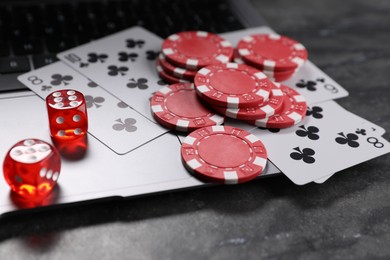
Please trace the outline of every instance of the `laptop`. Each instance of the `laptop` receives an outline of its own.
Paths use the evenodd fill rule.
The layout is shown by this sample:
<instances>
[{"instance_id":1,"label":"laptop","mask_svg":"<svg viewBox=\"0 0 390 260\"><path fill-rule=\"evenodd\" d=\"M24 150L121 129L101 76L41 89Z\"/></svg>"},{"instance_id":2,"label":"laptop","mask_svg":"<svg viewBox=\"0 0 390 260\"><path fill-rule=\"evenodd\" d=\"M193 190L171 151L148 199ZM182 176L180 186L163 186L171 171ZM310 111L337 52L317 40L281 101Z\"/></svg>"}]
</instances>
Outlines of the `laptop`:
<instances>
[{"instance_id":1,"label":"laptop","mask_svg":"<svg viewBox=\"0 0 390 260\"><path fill-rule=\"evenodd\" d=\"M173 33L188 30L202 30L220 34L266 24L248 1L218 0L213 1L201 0L174 0L154 1L150 0L80 1L31 1L3 1L0 5L0 101L2 126L0 130L0 157L3 158L10 147L18 141L27 138L37 138L51 142L48 130L47 115L44 102L17 80L17 76L57 61L56 54L75 46L89 42L133 26L141 26L163 39ZM4 179L0 179L0 214L15 212L25 208L39 208L43 206L58 205L114 197L126 197L198 187L208 185L191 176L184 168L180 159L180 140L184 137L171 132L167 132L126 154L118 155L92 136L88 134L88 150L85 157L80 160L63 159L61 175L56 189L46 200L35 203L21 201L11 193ZM270 163L266 172L270 175L280 172Z\"/></svg>"}]
</instances>

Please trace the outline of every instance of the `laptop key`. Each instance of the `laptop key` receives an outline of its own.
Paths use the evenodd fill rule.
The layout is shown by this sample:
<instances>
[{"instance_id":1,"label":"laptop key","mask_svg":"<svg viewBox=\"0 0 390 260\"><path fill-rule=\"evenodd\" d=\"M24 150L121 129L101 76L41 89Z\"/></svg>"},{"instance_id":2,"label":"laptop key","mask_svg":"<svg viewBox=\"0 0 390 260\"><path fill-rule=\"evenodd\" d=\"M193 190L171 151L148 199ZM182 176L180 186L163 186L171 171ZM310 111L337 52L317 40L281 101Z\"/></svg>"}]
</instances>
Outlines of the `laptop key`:
<instances>
[{"instance_id":1,"label":"laptop key","mask_svg":"<svg viewBox=\"0 0 390 260\"><path fill-rule=\"evenodd\" d=\"M55 38L47 39L46 42L47 48L49 52L55 53L63 51L71 48L75 46L76 44L75 40L73 38L67 37L64 37L60 38Z\"/></svg>"},{"instance_id":2,"label":"laptop key","mask_svg":"<svg viewBox=\"0 0 390 260\"><path fill-rule=\"evenodd\" d=\"M0 57L8 56L10 52L9 46L6 42L0 41Z\"/></svg>"},{"instance_id":3,"label":"laptop key","mask_svg":"<svg viewBox=\"0 0 390 260\"><path fill-rule=\"evenodd\" d=\"M43 52L43 45L41 41L37 39L25 39L27 40L14 41L12 44L15 55L21 55L34 54L38 54Z\"/></svg>"},{"instance_id":4,"label":"laptop key","mask_svg":"<svg viewBox=\"0 0 390 260\"><path fill-rule=\"evenodd\" d=\"M0 73L5 73L3 74L10 73L17 73L26 72L30 70L30 66L29 61L27 57L13 57L9 58L0 58Z\"/></svg>"},{"instance_id":5,"label":"laptop key","mask_svg":"<svg viewBox=\"0 0 390 260\"><path fill-rule=\"evenodd\" d=\"M56 56L57 55L51 54L42 54L38 55L33 55L32 60L33 60L33 64L35 69L39 68L52 63L58 60Z\"/></svg>"}]
</instances>

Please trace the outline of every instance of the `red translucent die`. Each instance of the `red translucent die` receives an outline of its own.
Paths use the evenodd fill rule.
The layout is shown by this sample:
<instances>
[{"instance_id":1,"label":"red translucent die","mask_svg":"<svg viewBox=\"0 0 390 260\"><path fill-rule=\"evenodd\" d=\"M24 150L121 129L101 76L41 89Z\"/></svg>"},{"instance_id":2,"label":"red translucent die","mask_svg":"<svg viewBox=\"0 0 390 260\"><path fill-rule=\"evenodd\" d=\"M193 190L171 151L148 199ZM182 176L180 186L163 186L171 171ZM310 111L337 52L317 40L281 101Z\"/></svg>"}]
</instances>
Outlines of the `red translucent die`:
<instances>
[{"instance_id":1,"label":"red translucent die","mask_svg":"<svg viewBox=\"0 0 390 260\"><path fill-rule=\"evenodd\" d=\"M51 137L65 139L72 139L86 134L88 127L88 119L85 99L83 94L75 90L67 89L57 91L50 94L46 98L46 104L48 113Z\"/></svg>"},{"instance_id":2,"label":"red translucent die","mask_svg":"<svg viewBox=\"0 0 390 260\"><path fill-rule=\"evenodd\" d=\"M26 139L15 144L8 152L4 160L3 167L4 178L14 192L25 197L46 196L53 188L56 184L59 177L61 166L61 162L60 155L54 147L43 141L36 139Z\"/></svg>"}]
</instances>

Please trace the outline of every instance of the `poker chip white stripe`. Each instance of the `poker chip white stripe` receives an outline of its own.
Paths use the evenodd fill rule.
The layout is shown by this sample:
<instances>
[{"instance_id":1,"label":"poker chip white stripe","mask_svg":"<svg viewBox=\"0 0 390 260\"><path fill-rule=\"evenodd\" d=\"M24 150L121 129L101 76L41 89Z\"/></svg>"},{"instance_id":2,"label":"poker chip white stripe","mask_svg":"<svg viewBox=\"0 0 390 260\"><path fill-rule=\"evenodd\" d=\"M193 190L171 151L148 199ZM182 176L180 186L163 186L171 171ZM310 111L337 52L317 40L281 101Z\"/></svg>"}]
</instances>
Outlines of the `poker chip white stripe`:
<instances>
[{"instance_id":1,"label":"poker chip white stripe","mask_svg":"<svg viewBox=\"0 0 390 260\"><path fill-rule=\"evenodd\" d=\"M224 118L218 115L213 115L215 116L210 117L210 120L214 121L216 124L222 124L224 122Z\"/></svg>"},{"instance_id":2,"label":"poker chip white stripe","mask_svg":"<svg viewBox=\"0 0 390 260\"><path fill-rule=\"evenodd\" d=\"M198 31L197 34L199 37L207 37L208 36L208 32L202 31Z\"/></svg>"},{"instance_id":3,"label":"poker chip white stripe","mask_svg":"<svg viewBox=\"0 0 390 260\"><path fill-rule=\"evenodd\" d=\"M187 136L184 140L183 142L190 145L193 145L196 140L196 138L189 136Z\"/></svg>"},{"instance_id":4,"label":"poker chip white stripe","mask_svg":"<svg viewBox=\"0 0 390 260\"><path fill-rule=\"evenodd\" d=\"M211 71L206 68L202 68L202 69L198 71L198 73L204 75L205 76L209 74L210 72Z\"/></svg>"},{"instance_id":5,"label":"poker chip white stripe","mask_svg":"<svg viewBox=\"0 0 390 260\"><path fill-rule=\"evenodd\" d=\"M272 95L275 96L283 96L284 95L282 91L283 90L277 89L273 89L272 91Z\"/></svg>"},{"instance_id":6,"label":"poker chip white stripe","mask_svg":"<svg viewBox=\"0 0 390 260\"><path fill-rule=\"evenodd\" d=\"M272 33L274 34L269 34L269 38L274 40L278 40L282 37L278 34L276 34Z\"/></svg>"},{"instance_id":7,"label":"poker chip white stripe","mask_svg":"<svg viewBox=\"0 0 390 260\"><path fill-rule=\"evenodd\" d=\"M252 143L254 143L260 140L255 136L256 135L250 134L244 137L247 139Z\"/></svg>"},{"instance_id":8,"label":"poker chip white stripe","mask_svg":"<svg viewBox=\"0 0 390 260\"><path fill-rule=\"evenodd\" d=\"M228 97L227 100L227 101L230 105L232 108L238 108L239 104L239 98L232 97Z\"/></svg>"},{"instance_id":9,"label":"poker chip white stripe","mask_svg":"<svg viewBox=\"0 0 390 260\"><path fill-rule=\"evenodd\" d=\"M225 63L229 62L230 58L224 55L219 55L215 58L218 60L223 63Z\"/></svg>"},{"instance_id":10,"label":"poker chip white stripe","mask_svg":"<svg viewBox=\"0 0 390 260\"><path fill-rule=\"evenodd\" d=\"M257 72L259 73L255 73L254 76L261 80L267 78L267 76L262 72Z\"/></svg>"},{"instance_id":11,"label":"poker chip white stripe","mask_svg":"<svg viewBox=\"0 0 390 260\"><path fill-rule=\"evenodd\" d=\"M265 168L265 167L267 163L267 159L262 158L260 157L256 157L253 163L257 165L263 167L261 168Z\"/></svg>"},{"instance_id":12,"label":"poker chip white stripe","mask_svg":"<svg viewBox=\"0 0 390 260\"><path fill-rule=\"evenodd\" d=\"M256 92L256 95L263 97L265 101L268 99L270 92L268 91L266 91L262 89L260 89L260 90Z\"/></svg>"},{"instance_id":13,"label":"poker chip white stripe","mask_svg":"<svg viewBox=\"0 0 390 260\"><path fill-rule=\"evenodd\" d=\"M194 159L192 160L187 162L187 164L190 168L194 170L202 166L202 162L201 164L198 160Z\"/></svg>"},{"instance_id":14,"label":"poker chip white stripe","mask_svg":"<svg viewBox=\"0 0 390 260\"><path fill-rule=\"evenodd\" d=\"M232 46L230 42L228 41L222 41L221 44L223 47L228 47Z\"/></svg>"},{"instance_id":15,"label":"poker chip white stripe","mask_svg":"<svg viewBox=\"0 0 390 260\"><path fill-rule=\"evenodd\" d=\"M268 69L273 70L275 66L275 62L270 60L265 60L264 63L264 67Z\"/></svg>"},{"instance_id":16,"label":"poker chip white stripe","mask_svg":"<svg viewBox=\"0 0 390 260\"><path fill-rule=\"evenodd\" d=\"M225 130L224 126L222 126L216 125L218 126L213 126L211 127L213 132L224 132Z\"/></svg>"},{"instance_id":17,"label":"poker chip white stripe","mask_svg":"<svg viewBox=\"0 0 390 260\"><path fill-rule=\"evenodd\" d=\"M295 112L293 112L287 115L287 116L293 120L294 121L294 125L295 124L299 123L302 119L302 116Z\"/></svg>"},{"instance_id":18,"label":"poker chip white stripe","mask_svg":"<svg viewBox=\"0 0 390 260\"><path fill-rule=\"evenodd\" d=\"M198 62L200 61L193 59L188 59L186 63L189 69L190 68L195 68L193 69L197 68Z\"/></svg>"},{"instance_id":19,"label":"poker chip white stripe","mask_svg":"<svg viewBox=\"0 0 390 260\"><path fill-rule=\"evenodd\" d=\"M185 74L186 70L181 68L175 68L174 70L174 74L179 76L183 76L181 75Z\"/></svg>"},{"instance_id":20,"label":"poker chip white stripe","mask_svg":"<svg viewBox=\"0 0 390 260\"><path fill-rule=\"evenodd\" d=\"M177 122L177 126L176 129L180 131L187 131L188 127L190 122L186 120L181 120L180 118Z\"/></svg>"},{"instance_id":21,"label":"poker chip white stripe","mask_svg":"<svg viewBox=\"0 0 390 260\"><path fill-rule=\"evenodd\" d=\"M164 87L162 88L158 91L165 95L166 94L167 94L172 91L172 89L168 87Z\"/></svg>"},{"instance_id":22,"label":"poker chip white stripe","mask_svg":"<svg viewBox=\"0 0 390 260\"><path fill-rule=\"evenodd\" d=\"M168 37L168 38L173 41L175 41L179 39L179 36L176 34L174 34Z\"/></svg>"},{"instance_id":23,"label":"poker chip white stripe","mask_svg":"<svg viewBox=\"0 0 390 260\"><path fill-rule=\"evenodd\" d=\"M295 43L297 44L294 44L294 48L297 50L302 50L306 49L303 44L299 43Z\"/></svg>"},{"instance_id":24,"label":"poker chip white stripe","mask_svg":"<svg viewBox=\"0 0 390 260\"><path fill-rule=\"evenodd\" d=\"M249 50L247 49L239 49L239 54L242 56L246 56L250 54Z\"/></svg>"},{"instance_id":25,"label":"poker chip white stripe","mask_svg":"<svg viewBox=\"0 0 390 260\"><path fill-rule=\"evenodd\" d=\"M171 49L163 49L163 51L164 55L168 56L173 54L175 52Z\"/></svg>"},{"instance_id":26,"label":"poker chip white stripe","mask_svg":"<svg viewBox=\"0 0 390 260\"><path fill-rule=\"evenodd\" d=\"M205 85L203 85L198 87L197 86L197 90L201 92L201 93L205 93L211 90Z\"/></svg>"},{"instance_id":27,"label":"poker chip white stripe","mask_svg":"<svg viewBox=\"0 0 390 260\"><path fill-rule=\"evenodd\" d=\"M227 62L226 67L232 69L237 69L238 68L238 64L234 63L228 63Z\"/></svg>"},{"instance_id":28,"label":"poker chip white stripe","mask_svg":"<svg viewBox=\"0 0 390 260\"><path fill-rule=\"evenodd\" d=\"M152 106L152 110L154 113L163 112L163 109L161 105L154 105L156 106Z\"/></svg>"},{"instance_id":29,"label":"poker chip white stripe","mask_svg":"<svg viewBox=\"0 0 390 260\"><path fill-rule=\"evenodd\" d=\"M269 105L266 105L260 108L260 110L261 110L265 113L266 113L267 116L272 115L273 115L275 110L274 109L274 108Z\"/></svg>"},{"instance_id":30,"label":"poker chip white stripe","mask_svg":"<svg viewBox=\"0 0 390 260\"><path fill-rule=\"evenodd\" d=\"M293 96L294 100L296 100L298 102L306 102L306 98L305 100L304 96L300 95L297 95Z\"/></svg>"},{"instance_id":31,"label":"poker chip white stripe","mask_svg":"<svg viewBox=\"0 0 390 260\"><path fill-rule=\"evenodd\" d=\"M237 184L238 182L238 176L236 171L226 171L224 172L225 184Z\"/></svg>"}]
</instances>

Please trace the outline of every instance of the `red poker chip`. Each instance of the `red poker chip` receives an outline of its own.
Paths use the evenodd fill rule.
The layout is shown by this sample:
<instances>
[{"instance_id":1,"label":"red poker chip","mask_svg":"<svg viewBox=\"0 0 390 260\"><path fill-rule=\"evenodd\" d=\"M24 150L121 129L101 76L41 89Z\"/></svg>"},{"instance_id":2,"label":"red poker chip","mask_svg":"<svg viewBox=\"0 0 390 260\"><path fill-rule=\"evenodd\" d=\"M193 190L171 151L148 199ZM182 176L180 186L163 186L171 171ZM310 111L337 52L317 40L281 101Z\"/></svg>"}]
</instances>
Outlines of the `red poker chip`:
<instances>
[{"instance_id":1,"label":"red poker chip","mask_svg":"<svg viewBox=\"0 0 390 260\"><path fill-rule=\"evenodd\" d=\"M282 109L276 114L267 118L252 121L248 121L248 123L261 127L270 128L286 128L294 125L300 122L305 117L307 108L307 104L305 98L292 88L282 85L281 84L281 89L284 93L284 97Z\"/></svg>"},{"instance_id":2,"label":"red poker chip","mask_svg":"<svg viewBox=\"0 0 390 260\"><path fill-rule=\"evenodd\" d=\"M202 31L187 31L174 34L165 39L162 45L162 52L169 62L179 67L195 70L212 64L226 63L230 61L233 55L233 48L230 42L215 34Z\"/></svg>"},{"instance_id":3,"label":"red poker chip","mask_svg":"<svg viewBox=\"0 0 390 260\"><path fill-rule=\"evenodd\" d=\"M186 132L201 128L207 126L218 125L224 123L224 118L210 111L202 105L195 91L193 84L189 83L178 83L163 88L156 92L151 99L150 105L153 116L162 125L170 129Z\"/></svg>"},{"instance_id":4,"label":"red poker chip","mask_svg":"<svg viewBox=\"0 0 390 260\"><path fill-rule=\"evenodd\" d=\"M254 107L262 104L268 100L271 89L273 85L266 75L259 71L247 65L234 63L226 63L228 64L212 65L199 70L194 79L197 92L201 97L203 99L212 105L231 108L237 108Z\"/></svg>"},{"instance_id":5,"label":"red poker chip","mask_svg":"<svg viewBox=\"0 0 390 260\"><path fill-rule=\"evenodd\" d=\"M161 65L160 66L159 61L157 61L157 65L156 68L158 73L161 78L171 84L180 83L192 83L188 80L177 78L165 72Z\"/></svg>"},{"instance_id":6,"label":"red poker chip","mask_svg":"<svg viewBox=\"0 0 390 260\"><path fill-rule=\"evenodd\" d=\"M178 67L174 65L167 61L163 54L160 54L159 57L159 63L160 65L166 73L174 77L183 79L190 80L192 81L197 72L197 70L190 70Z\"/></svg>"},{"instance_id":7,"label":"red poker chip","mask_svg":"<svg viewBox=\"0 0 390 260\"><path fill-rule=\"evenodd\" d=\"M284 98L284 94L280 87L280 83L274 83L274 86L272 87L270 96L267 102L260 106L245 108L236 109L219 107L213 107L214 110L219 113L231 118L245 120L253 120L262 119L273 115L279 112L282 108Z\"/></svg>"},{"instance_id":8,"label":"red poker chip","mask_svg":"<svg viewBox=\"0 0 390 260\"><path fill-rule=\"evenodd\" d=\"M288 71L287 73L283 72L282 73L278 72L271 72L263 71L263 73L273 81L280 82L287 80L292 77L295 73L295 71Z\"/></svg>"},{"instance_id":9,"label":"red poker chip","mask_svg":"<svg viewBox=\"0 0 390 260\"><path fill-rule=\"evenodd\" d=\"M276 34L257 34L255 35L247 36L241 39L238 44L237 47L239 54L244 61L244 62L269 71L279 71L292 70L302 66L307 59L308 55L306 48L300 43L290 38Z\"/></svg>"},{"instance_id":10,"label":"red poker chip","mask_svg":"<svg viewBox=\"0 0 390 260\"><path fill-rule=\"evenodd\" d=\"M201 179L212 182L227 184L236 184L249 181L260 175L263 171L267 162L267 152L265 146L257 137L246 131L241 129L228 126L212 126L195 130L186 137L181 146L181 154L183 163L188 170Z\"/></svg>"}]
</instances>

